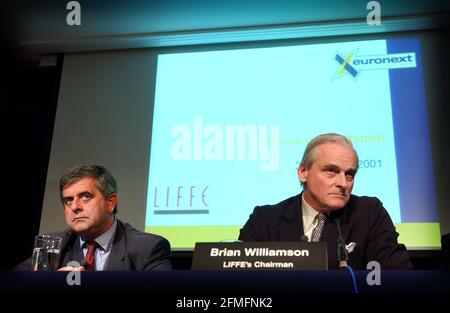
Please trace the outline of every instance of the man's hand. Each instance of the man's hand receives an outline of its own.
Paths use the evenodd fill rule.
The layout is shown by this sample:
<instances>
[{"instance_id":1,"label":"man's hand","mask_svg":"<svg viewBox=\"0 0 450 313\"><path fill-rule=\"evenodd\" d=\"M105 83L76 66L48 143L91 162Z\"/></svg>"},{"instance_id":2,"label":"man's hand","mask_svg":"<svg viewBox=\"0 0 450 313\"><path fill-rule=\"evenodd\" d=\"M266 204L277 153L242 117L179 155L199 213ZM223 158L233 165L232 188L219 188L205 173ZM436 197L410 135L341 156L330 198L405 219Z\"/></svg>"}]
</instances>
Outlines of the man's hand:
<instances>
[{"instance_id":1,"label":"man's hand","mask_svg":"<svg viewBox=\"0 0 450 313\"><path fill-rule=\"evenodd\" d=\"M77 267L68 266L64 267L61 268L57 270L59 271L84 271L86 270L85 267L81 266Z\"/></svg>"}]
</instances>

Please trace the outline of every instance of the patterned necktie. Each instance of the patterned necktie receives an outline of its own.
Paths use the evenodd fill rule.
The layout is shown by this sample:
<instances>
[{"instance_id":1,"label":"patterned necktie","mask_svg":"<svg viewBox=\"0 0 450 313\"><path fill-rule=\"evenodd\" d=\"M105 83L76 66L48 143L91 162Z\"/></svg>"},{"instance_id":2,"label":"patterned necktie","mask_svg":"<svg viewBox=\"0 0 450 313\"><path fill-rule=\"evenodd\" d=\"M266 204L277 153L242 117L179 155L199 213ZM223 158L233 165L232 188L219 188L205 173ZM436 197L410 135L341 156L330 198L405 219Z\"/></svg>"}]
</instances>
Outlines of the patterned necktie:
<instances>
[{"instance_id":1,"label":"patterned necktie","mask_svg":"<svg viewBox=\"0 0 450 313\"><path fill-rule=\"evenodd\" d=\"M95 251L97 247L97 243L94 241L88 241L86 242L87 252L85 258L87 265L86 269L89 270L95 270Z\"/></svg>"},{"instance_id":2,"label":"patterned necktie","mask_svg":"<svg viewBox=\"0 0 450 313\"><path fill-rule=\"evenodd\" d=\"M324 225L325 221L327 216L325 214L321 213L320 213L316 215L316 217L318 221L317 225L313 230L311 238L311 242L319 242Z\"/></svg>"}]
</instances>

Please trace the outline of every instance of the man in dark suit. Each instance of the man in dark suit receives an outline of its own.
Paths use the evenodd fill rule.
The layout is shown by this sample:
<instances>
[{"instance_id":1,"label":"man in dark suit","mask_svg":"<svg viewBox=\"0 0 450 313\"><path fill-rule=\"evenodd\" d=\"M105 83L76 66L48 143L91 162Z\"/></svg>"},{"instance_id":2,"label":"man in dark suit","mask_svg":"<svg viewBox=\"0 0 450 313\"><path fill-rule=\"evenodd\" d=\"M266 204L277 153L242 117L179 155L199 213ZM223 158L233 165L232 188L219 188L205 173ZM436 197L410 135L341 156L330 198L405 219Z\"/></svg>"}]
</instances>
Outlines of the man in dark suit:
<instances>
[{"instance_id":1,"label":"man in dark suit","mask_svg":"<svg viewBox=\"0 0 450 313\"><path fill-rule=\"evenodd\" d=\"M359 197L351 194L358 165L358 157L350 140L340 134L324 134L316 137L310 141L306 148L300 165L298 169L298 176L303 187L303 192L299 195L283 201L275 205L256 207L247 222L241 230L239 240L247 241L326 241L328 249L328 269L334 269L339 267L337 252L338 231L336 223L339 223L344 241L349 265L356 269L366 269L367 263L371 261L378 261L383 269L407 269L412 268L406 248L397 242L398 234L387 212L377 198L371 197Z\"/></svg>"},{"instance_id":2,"label":"man in dark suit","mask_svg":"<svg viewBox=\"0 0 450 313\"><path fill-rule=\"evenodd\" d=\"M440 260L439 269L450 270L450 233L447 233L441 237L441 245Z\"/></svg>"},{"instance_id":3,"label":"man in dark suit","mask_svg":"<svg viewBox=\"0 0 450 313\"><path fill-rule=\"evenodd\" d=\"M148 270L171 269L170 256L170 243L163 237L138 231L129 224L116 219L118 197L116 181L104 166L96 165L81 165L66 171L60 180L60 197L64 207L66 222L70 229L54 234L62 238L62 243L59 270L66 271L77 269L66 265L72 261L82 262L78 270ZM18 266L16 269L31 269L31 258Z\"/></svg>"}]
</instances>

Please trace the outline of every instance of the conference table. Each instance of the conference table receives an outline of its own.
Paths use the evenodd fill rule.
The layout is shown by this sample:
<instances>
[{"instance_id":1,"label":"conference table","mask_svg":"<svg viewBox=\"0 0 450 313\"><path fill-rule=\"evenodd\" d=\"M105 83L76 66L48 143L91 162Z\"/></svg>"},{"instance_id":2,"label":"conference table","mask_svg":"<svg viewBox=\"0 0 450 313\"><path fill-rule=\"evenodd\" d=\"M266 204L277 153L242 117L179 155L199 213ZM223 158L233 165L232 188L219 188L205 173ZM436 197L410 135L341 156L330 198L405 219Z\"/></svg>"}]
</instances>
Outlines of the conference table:
<instances>
[{"instance_id":1,"label":"conference table","mask_svg":"<svg viewBox=\"0 0 450 313\"><path fill-rule=\"evenodd\" d=\"M209 300L208 311L242 308L249 305L262 310L275 309L294 305L305 299L332 299L324 305L330 305L351 299L379 303L380 299L403 299L409 301L416 301L425 297L448 302L450 294L450 271L409 271L381 270L378 283L374 284L370 271L354 271L354 281L349 270L312 271L290 271L270 270L266 271L238 270L209 271L199 270L174 270L149 272L139 271L117 272L97 272L93 271L77 272L32 272L22 271L0 272L0 293L4 299L24 294L41 296L50 295L70 295L79 296L85 294L114 294L145 299L154 304L158 303L169 308L183 309L178 306L203 305L198 301ZM73 276L68 280L68 274ZM268 301L271 306L267 309ZM196 307L205 312L203 308Z\"/></svg>"}]
</instances>

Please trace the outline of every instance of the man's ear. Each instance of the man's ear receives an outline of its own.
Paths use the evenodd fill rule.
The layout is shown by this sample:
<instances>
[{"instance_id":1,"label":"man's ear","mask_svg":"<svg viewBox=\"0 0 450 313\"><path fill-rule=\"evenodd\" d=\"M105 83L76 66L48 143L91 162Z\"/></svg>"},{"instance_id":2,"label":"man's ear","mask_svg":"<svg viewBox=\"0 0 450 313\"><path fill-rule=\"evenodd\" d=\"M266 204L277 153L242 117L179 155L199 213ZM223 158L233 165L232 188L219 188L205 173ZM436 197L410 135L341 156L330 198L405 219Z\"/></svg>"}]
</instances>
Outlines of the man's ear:
<instances>
[{"instance_id":1,"label":"man's ear","mask_svg":"<svg viewBox=\"0 0 450 313\"><path fill-rule=\"evenodd\" d=\"M308 171L304 163L300 163L302 164L298 167L298 176L299 180L303 183L305 183L307 179Z\"/></svg>"},{"instance_id":2,"label":"man's ear","mask_svg":"<svg viewBox=\"0 0 450 313\"><path fill-rule=\"evenodd\" d=\"M113 213L115 207L116 207L118 200L118 194L116 193L111 193L107 201L108 205L108 211L109 213Z\"/></svg>"}]
</instances>

